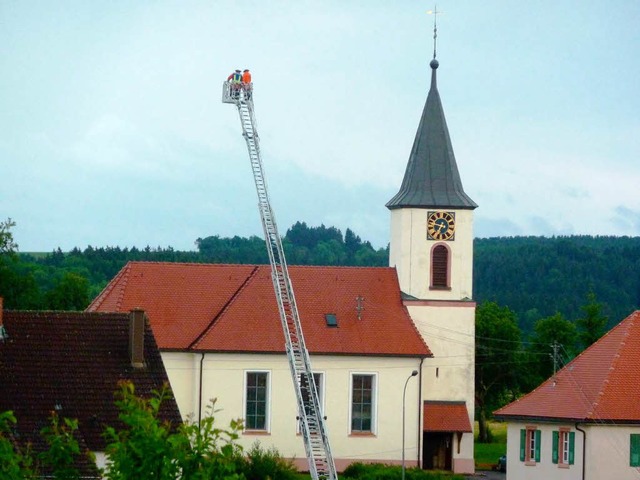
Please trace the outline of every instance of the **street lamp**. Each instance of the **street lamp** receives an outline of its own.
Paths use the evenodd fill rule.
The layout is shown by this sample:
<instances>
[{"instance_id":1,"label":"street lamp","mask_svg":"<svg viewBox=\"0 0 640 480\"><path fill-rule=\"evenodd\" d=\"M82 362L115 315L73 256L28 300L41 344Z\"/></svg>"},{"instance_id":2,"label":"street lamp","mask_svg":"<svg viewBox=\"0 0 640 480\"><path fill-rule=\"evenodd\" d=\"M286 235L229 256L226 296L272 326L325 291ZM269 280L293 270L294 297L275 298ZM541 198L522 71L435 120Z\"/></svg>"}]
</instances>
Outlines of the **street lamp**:
<instances>
[{"instance_id":1,"label":"street lamp","mask_svg":"<svg viewBox=\"0 0 640 480\"><path fill-rule=\"evenodd\" d=\"M404 386L403 392L402 409L402 480L405 480L405 400L407 384L411 378L418 375L418 370L413 370L410 375L406 380Z\"/></svg>"}]
</instances>

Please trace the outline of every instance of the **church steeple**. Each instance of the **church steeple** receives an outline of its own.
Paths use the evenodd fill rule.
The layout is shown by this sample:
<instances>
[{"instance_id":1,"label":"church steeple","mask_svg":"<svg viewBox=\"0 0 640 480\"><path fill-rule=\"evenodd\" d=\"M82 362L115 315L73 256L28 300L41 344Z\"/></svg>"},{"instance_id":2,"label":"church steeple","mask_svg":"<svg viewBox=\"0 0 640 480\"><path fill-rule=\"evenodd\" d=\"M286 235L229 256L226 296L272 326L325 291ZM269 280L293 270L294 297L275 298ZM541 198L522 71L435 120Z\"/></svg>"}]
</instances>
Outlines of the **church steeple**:
<instances>
[{"instance_id":1,"label":"church steeple","mask_svg":"<svg viewBox=\"0 0 640 480\"><path fill-rule=\"evenodd\" d=\"M442 208L475 209L477 205L464 191L458 170L439 93L437 89L436 73L439 63L435 58L429 63L432 70L431 85L400 190L386 205L390 210L401 208Z\"/></svg>"}]
</instances>

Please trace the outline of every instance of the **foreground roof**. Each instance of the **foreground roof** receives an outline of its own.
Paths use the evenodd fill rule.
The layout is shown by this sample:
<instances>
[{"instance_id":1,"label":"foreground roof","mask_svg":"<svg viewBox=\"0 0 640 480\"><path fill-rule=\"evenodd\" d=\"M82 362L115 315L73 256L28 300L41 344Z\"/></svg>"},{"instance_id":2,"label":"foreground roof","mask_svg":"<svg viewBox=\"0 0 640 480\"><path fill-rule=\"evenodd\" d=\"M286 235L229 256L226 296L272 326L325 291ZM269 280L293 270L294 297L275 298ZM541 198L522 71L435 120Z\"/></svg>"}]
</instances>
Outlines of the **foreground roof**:
<instances>
[{"instance_id":1,"label":"foreground roof","mask_svg":"<svg viewBox=\"0 0 640 480\"><path fill-rule=\"evenodd\" d=\"M505 420L530 419L551 420L568 420L590 422L640 423L640 375L640 311L636 311L611 330L557 373L529 394L494 412L495 417Z\"/></svg>"},{"instance_id":2,"label":"foreground roof","mask_svg":"<svg viewBox=\"0 0 640 480\"><path fill-rule=\"evenodd\" d=\"M464 191L458 169L436 81L436 70L439 64L435 57L430 64L432 70L431 85L416 135L400 190L386 205L389 209L406 208L450 208L475 209L477 205Z\"/></svg>"},{"instance_id":3,"label":"foreground roof","mask_svg":"<svg viewBox=\"0 0 640 480\"><path fill-rule=\"evenodd\" d=\"M146 311L160 348L166 350L181 350L238 352L284 353L284 339L269 265L241 265L129 262L87 309L91 311L124 311L139 306ZM422 339L402 302L395 268L325 267L289 266L289 270L308 351L317 354L386 355L403 356L431 356L431 352ZM328 326L327 314L334 314L338 326Z\"/></svg>"},{"instance_id":4,"label":"foreground roof","mask_svg":"<svg viewBox=\"0 0 640 480\"><path fill-rule=\"evenodd\" d=\"M31 442L37 446L41 442L39 431L46 425L53 410L60 416L79 420L79 441L93 451L104 451L105 443L102 435L106 425L118 427L118 411L114 403L114 395L121 380L133 381L137 395L148 396L154 390L160 390L168 379L150 328L146 326L144 338L145 368L133 368L129 354L129 313L104 313L29 311L0 311L0 322L7 333L0 346L0 411L12 410L17 420L17 434L21 442ZM164 404L161 416L174 422L181 422L176 402L172 399Z\"/></svg>"}]
</instances>

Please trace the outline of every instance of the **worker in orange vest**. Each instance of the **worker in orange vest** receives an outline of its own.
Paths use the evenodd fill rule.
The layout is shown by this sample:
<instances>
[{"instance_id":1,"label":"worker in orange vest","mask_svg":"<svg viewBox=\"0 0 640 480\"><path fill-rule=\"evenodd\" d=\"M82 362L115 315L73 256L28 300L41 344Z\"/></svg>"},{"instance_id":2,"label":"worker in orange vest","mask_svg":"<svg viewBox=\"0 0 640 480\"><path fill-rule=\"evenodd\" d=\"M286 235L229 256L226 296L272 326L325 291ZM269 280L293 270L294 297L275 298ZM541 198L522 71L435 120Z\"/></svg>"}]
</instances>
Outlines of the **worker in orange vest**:
<instances>
[{"instance_id":1,"label":"worker in orange vest","mask_svg":"<svg viewBox=\"0 0 640 480\"><path fill-rule=\"evenodd\" d=\"M252 77L250 72L248 68L243 71L242 78L242 83L246 93L246 98L249 99L251 98L252 82Z\"/></svg>"}]
</instances>

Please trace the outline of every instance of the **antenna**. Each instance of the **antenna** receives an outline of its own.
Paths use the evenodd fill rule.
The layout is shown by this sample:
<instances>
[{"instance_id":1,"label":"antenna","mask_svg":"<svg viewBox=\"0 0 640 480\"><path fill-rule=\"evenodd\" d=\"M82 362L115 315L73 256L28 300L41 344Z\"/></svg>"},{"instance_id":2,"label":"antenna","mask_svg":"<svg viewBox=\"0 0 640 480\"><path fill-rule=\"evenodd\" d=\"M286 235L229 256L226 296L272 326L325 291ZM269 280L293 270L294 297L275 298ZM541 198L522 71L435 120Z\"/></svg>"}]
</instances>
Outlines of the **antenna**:
<instances>
[{"instance_id":1,"label":"antenna","mask_svg":"<svg viewBox=\"0 0 640 480\"><path fill-rule=\"evenodd\" d=\"M427 11L427 14L435 16L434 17L434 33L433 37L434 41L434 50L433 57L435 60L436 56L436 52L437 32L437 15L445 13L437 9L437 3L432 10Z\"/></svg>"}]
</instances>

